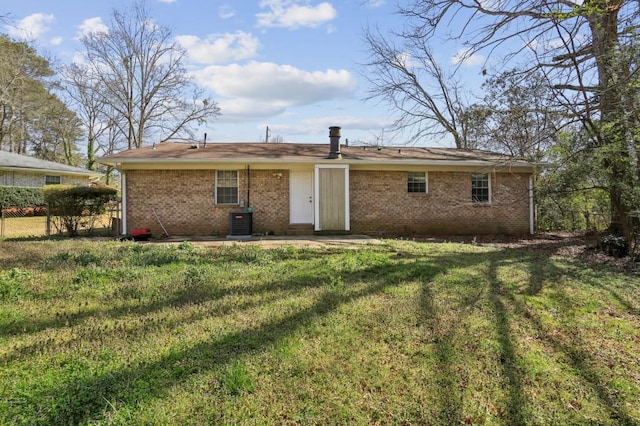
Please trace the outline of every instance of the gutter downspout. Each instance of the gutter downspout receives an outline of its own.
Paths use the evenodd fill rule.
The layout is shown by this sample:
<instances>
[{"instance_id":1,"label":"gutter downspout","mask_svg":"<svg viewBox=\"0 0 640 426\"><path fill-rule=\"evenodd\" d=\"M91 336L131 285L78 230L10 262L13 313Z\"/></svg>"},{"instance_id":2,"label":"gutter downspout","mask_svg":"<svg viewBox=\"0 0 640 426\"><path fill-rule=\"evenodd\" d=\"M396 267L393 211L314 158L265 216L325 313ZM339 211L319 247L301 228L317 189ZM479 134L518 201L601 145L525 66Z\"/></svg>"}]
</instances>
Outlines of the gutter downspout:
<instances>
[{"instance_id":1,"label":"gutter downspout","mask_svg":"<svg viewBox=\"0 0 640 426\"><path fill-rule=\"evenodd\" d=\"M126 174L121 170L121 182L122 204L122 220L121 225L122 227L121 232L123 235L127 233L127 195Z\"/></svg>"},{"instance_id":2,"label":"gutter downspout","mask_svg":"<svg viewBox=\"0 0 640 426\"><path fill-rule=\"evenodd\" d=\"M535 216L534 197L533 174L529 178L529 231L532 236L535 232L535 222L534 224Z\"/></svg>"},{"instance_id":3,"label":"gutter downspout","mask_svg":"<svg viewBox=\"0 0 640 426\"><path fill-rule=\"evenodd\" d=\"M251 183L250 170L250 166L248 165L246 166L247 176L247 195L246 210L249 211L250 206L251 208L250 201L250 187Z\"/></svg>"}]
</instances>

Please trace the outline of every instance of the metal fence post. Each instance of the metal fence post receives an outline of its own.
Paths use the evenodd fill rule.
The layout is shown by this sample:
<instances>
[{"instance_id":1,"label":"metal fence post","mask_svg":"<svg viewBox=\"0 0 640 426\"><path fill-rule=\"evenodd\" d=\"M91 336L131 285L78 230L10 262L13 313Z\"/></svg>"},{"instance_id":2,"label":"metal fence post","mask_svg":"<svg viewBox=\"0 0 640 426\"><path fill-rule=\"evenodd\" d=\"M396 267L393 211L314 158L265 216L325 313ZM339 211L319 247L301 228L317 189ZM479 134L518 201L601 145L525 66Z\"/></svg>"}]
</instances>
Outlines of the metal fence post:
<instances>
[{"instance_id":1,"label":"metal fence post","mask_svg":"<svg viewBox=\"0 0 640 426\"><path fill-rule=\"evenodd\" d=\"M51 227L51 219L50 208L48 204L47 203L46 209L47 207L46 232L46 236L49 237L50 237L51 231L50 233Z\"/></svg>"}]
</instances>

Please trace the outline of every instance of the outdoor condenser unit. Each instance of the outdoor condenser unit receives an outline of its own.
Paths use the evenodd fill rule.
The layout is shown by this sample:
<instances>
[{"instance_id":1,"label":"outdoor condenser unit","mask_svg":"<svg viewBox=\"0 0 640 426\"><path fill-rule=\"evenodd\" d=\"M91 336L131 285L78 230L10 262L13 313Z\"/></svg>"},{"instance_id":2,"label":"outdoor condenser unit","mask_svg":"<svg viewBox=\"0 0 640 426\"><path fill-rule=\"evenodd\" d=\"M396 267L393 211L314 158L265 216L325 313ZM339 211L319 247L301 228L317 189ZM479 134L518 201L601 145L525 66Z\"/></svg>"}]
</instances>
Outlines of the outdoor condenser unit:
<instances>
[{"instance_id":1,"label":"outdoor condenser unit","mask_svg":"<svg viewBox=\"0 0 640 426\"><path fill-rule=\"evenodd\" d=\"M252 235L252 212L232 212L229 216L229 223L230 235Z\"/></svg>"}]
</instances>

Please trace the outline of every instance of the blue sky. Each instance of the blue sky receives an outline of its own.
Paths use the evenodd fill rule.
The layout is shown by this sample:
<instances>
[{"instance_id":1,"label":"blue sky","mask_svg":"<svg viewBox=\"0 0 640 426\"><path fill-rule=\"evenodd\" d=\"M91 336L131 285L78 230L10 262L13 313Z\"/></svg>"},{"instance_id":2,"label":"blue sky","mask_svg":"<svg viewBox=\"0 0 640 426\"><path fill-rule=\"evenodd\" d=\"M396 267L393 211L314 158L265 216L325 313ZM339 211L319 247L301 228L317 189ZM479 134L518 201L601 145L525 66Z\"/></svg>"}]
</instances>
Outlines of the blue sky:
<instances>
[{"instance_id":1,"label":"blue sky","mask_svg":"<svg viewBox=\"0 0 640 426\"><path fill-rule=\"evenodd\" d=\"M384 31L390 28L399 28L403 24L395 13L395 0L146 0L151 16L160 24L170 27L176 40L188 50L188 67L200 85L210 91L212 96L219 104L222 114L218 119L201 128L201 133L207 133L210 141L258 141L264 138L265 129L268 125L272 135L280 136L287 142L303 142L324 143L328 138L328 126L341 126L343 140L371 143L382 137L383 143L403 144L401 140L384 140L384 129L391 124L392 119L385 106L363 101L369 84L362 74L362 64L368 60L362 34L365 26L378 26ZM82 48L77 38L85 31L95 30L108 23L112 9L125 9L130 2L123 0L29 0L15 1L1 0L0 14L10 14L9 24L4 26L3 31L16 39L32 40L41 54L51 54L61 63L71 63ZM441 45L436 53L444 65L453 64L460 49L454 45ZM479 75L483 58L469 58L465 66L470 75Z\"/></svg>"}]
</instances>

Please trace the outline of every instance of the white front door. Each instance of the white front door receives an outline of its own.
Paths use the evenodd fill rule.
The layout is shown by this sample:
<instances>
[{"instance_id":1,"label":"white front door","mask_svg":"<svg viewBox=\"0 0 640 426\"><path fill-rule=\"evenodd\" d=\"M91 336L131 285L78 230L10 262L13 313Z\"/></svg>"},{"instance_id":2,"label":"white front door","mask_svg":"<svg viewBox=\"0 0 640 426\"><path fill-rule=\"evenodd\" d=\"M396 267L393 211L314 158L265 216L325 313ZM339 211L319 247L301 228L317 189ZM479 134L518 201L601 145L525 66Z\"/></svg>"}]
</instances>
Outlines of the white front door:
<instances>
[{"instance_id":1,"label":"white front door","mask_svg":"<svg viewBox=\"0 0 640 426\"><path fill-rule=\"evenodd\" d=\"M290 224L314 224L314 219L313 181L313 171L292 171L290 174Z\"/></svg>"}]
</instances>

